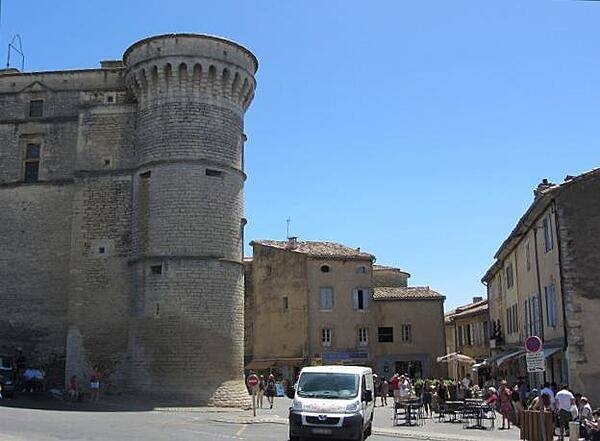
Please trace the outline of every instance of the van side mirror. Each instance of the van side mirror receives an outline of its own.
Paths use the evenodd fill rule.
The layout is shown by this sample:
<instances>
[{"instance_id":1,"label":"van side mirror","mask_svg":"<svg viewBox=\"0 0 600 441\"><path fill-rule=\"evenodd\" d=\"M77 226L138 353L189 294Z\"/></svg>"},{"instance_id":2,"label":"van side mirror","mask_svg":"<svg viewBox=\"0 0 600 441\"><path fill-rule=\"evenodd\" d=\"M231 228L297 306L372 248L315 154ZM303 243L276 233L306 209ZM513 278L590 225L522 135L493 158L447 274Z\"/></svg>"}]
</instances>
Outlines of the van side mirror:
<instances>
[{"instance_id":1,"label":"van side mirror","mask_svg":"<svg viewBox=\"0 0 600 441\"><path fill-rule=\"evenodd\" d=\"M363 401L367 402L368 403L372 401L373 401L373 391L369 390L364 390L363 393L363 398L362 396Z\"/></svg>"},{"instance_id":2,"label":"van side mirror","mask_svg":"<svg viewBox=\"0 0 600 441\"><path fill-rule=\"evenodd\" d=\"M289 386L288 386L285 393L288 398L293 399L294 399L295 395L295 388L291 385Z\"/></svg>"}]
</instances>

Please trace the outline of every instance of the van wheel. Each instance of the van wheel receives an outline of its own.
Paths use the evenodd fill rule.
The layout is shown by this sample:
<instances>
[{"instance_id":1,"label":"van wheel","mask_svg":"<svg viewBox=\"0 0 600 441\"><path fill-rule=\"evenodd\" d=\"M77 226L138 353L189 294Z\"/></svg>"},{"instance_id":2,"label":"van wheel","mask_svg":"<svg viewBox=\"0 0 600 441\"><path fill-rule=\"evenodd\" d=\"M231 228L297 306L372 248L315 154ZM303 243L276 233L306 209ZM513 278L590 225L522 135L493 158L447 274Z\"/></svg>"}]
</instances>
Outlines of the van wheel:
<instances>
[{"instance_id":1,"label":"van wheel","mask_svg":"<svg viewBox=\"0 0 600 441\"><path fill-rule=\"evenodd\" d=\"M289 437L289 441L301 441L300 437L296 436L293 436L290 431Z\"/></svg>"},{"instance_id":2,"label":"van wheel","mask_svg":"<svg viewBox=\"0 0 600 441\"><path fill-rule=\"evenodd\" d=\"M372 422L370 422L365 431L365 435L364 438L366 438L372 435Z\"/></svg>"}]
</instances>

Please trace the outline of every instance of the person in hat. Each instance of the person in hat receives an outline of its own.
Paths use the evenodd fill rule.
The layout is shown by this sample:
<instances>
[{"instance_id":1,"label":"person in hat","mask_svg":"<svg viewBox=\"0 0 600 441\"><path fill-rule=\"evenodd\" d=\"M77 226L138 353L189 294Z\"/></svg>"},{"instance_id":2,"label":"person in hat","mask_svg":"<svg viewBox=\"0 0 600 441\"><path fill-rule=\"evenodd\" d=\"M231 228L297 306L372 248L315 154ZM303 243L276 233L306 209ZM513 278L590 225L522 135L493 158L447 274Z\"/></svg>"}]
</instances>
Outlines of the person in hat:
<instances>
[{"instance_id":1,"label":"person in hat","mask_svg":"<svg viewBox=\"0 0 600 441\"><path fill-rule=\"evenodd\" d=\"M266 392L267 400L271 410L273 407L274 399L276 391L276 384L275 379L273 374L270 374L267 381L266 386Z\"/></svg>"}]
</instances>

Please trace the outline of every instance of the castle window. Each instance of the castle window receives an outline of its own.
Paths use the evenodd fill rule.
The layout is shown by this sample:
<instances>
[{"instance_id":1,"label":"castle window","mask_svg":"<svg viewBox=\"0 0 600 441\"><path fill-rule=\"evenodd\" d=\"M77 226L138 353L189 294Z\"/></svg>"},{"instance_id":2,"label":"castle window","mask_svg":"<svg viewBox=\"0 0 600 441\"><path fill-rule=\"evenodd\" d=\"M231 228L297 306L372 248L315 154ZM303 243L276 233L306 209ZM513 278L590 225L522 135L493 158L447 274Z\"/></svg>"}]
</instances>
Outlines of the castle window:
<instances>
[{"instance_id":1,"label":"castle window","mask_svg":"<svg viewBox=\"0 0 600 441\"><path fill-rule=\"evenodd\" d=\"M286 296L285 295L282 299L282 306L283 310L288 310L288 297Z\"/></svg>"},{"instance_id":2,"label":"castle window","mask_svg":"<svg viewBox=\"0 0 600 441\"><path fill-rule=\"evenodd\" d=\"M324 288L320 288L320 309L323 311L328 310L332 310L333 308L333 289L329 287L322 287Z\"/></svg>"},{"instance_id":3,"label":"castle window","mask_svg":"<svg viewBox=\"0 0 600 441\"><path fill-rule=\"evenodd\" d=\"M322 265L320 268L321 272L326 273L330 272L330 266L328 265Z\"/></svg>"},{"instance_id":4,"label":"castle window","mask_svg":"<svg viewBox=\"0 0 600 441\"><path fill-rule=\"evenodd\" d=\"M27 144L24 168L24 183L33 183L38 182L39 178L40 147L40 145L31 143L32 144Z\"/></svg>"},{"instance_id":5,"label":"castle window","mask_svg":"<svg viewBox=\"0 0 600 441\"><path fill-rule=\"evenodd\" d=\"M152 265L150 267L152 275L153 274L162 274L162 265Z\"/></svg>"},{"instance_id":6,"label":"castle window","mask_svg":"<svg viewBox=\"0 0 600 441\"><path fill-rule=\"evenodd\" d=\"M368 328L364 327L358 329L359 345L359 346L364 347L368 345Z\"/></svg>"},{"instance_id":7,"label":"castle window","mask_svg":"<svg viewBox=\"0 0 600 441\"><path fill-rule=\"evenodd\" d=\"M356 267L356 273L360 274L364 274L367 273L367 267L363 265Z\"/></svg>"},{"instance_id":8,"label":"castle window","mask_svg":"<svg viewBox=\"0 0 600 441\"><path fill-rule=\"evenodd\" d=\"M218 177L222 176L222 171L211 169L206 169L205 173L207 177L208 176L214 177Z\"/></svg>"},{"instance_id":9,"label":"castle window","mask_svg":"<svg viewBox=\"0 0 600 441\"><path fill-rule=\"evenodd\" d=\"M322 331L322 345L326 347L327 347L331 346L332 336L332 330L329 328L323 328Z\"/></svg>"},{"instance_id":10,"label":"castle window","mask_svg":"<svg viewBox=\"0 0 600 441\"><path fill-rule=\"evenodd\" d=\"M412 328L410 324L405 324L401 326L401 336L402 342L407 343L411 343L412 341Z\"/></svg>"},{"instance_id":11,"label":"castle window","mask_svg":"<svg viewBox=\"0 0 600 441\"><path fill-rule=\"evenodd\" d=\"M553 249L553 239L552 224L551 217L549 214L544 217L543 221L544 243L545 247L545 251L547 252Z\"/></svg>"},{"instance_id":12,"label":"castle window","mask_svg":"<svg viewBox=\"0 0 600 441\"><path fill-rule=\"evenodd\" d=\"M393 342L393 327L379 327L378 330L378 340L380 343L387 342Z\"/></svg>"},{"instance_id":13,"label":"castle window","mask_svg":"<svg viewBox=\"0 0 600 441\"><path fill-rule=\"evenodd\" d=\"M42 117L43 113L44 101L40 99L36 100L31 100L29 106L29 116L32 117Z\"/></svg>"},{"instance_id":14,"label":"castle window","mask_svg":"<svg viewBox=\"0 0 600 441\"><path fill-rule=\"evenodd\" d=\"M367 294L365 289L361 288L357 288L352 290L352 301L354 310L366 310L367 306Z\"/></svg>"},{"instance_id":15,"label":"castle window","mask_svg":"<svg viewBox=\"0 0 600 441\"><path fill-rule=\"evenodd\" d=\"M105 247L99 247L98 249L98 253L100 254L104 254L105 252Z\"/></svg>"}]
</instances>

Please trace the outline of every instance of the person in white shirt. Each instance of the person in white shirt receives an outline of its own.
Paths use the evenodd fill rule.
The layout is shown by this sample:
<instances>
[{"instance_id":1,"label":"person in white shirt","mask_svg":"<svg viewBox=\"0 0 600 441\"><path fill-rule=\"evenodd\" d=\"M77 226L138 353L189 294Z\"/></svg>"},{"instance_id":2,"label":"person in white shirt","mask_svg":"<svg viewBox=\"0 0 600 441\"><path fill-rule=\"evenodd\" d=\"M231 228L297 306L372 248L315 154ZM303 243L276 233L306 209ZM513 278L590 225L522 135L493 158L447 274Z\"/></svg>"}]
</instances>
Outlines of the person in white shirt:
<instances>
[{"instance_id":1,"label":"person in white shirt","mask_svg":"<svg viewBox=\"0 0 600 441\"><path fill-rule=\"evenodd\" d=\"M580 421L583 421L587 419L590 420L592 419L592 412L593 414L592 408L587 397L582 397L581 400L581 406L579 410L579 417Z\"/></svg>"},{"instance_id":2,"label":"person in white shirt","mask_svg":"<svg viewBox=\"0 0 600 441\"><path fill-rule=\"evenodd\" d=\"M550 399L551 406L554 408L555 400L555 396L554 391L550 388L550 384L545 382L544 387L540 392L540 396L544 394L545 393L549 395Z\"/></svg>"},{"instance_id":3,"label":"person in white shirt","mask_svg":"<svg viewBox=\"0 0 600 441\"><path fill-rule=\"evenodd\" d=\"M465 389L467 389L471 387L471 381L470 374L467 373L465 377L461 380L462 387Z\"/></svg>"},{"instance_id":4,"label":"person in white shirt","mask_svg":"<svg viewBox=\"0 0 600 441\"><path fill-rule=\"evenodd\" d=\"M405 399L409 397L410 393L410 384L406 377L401 375L399 385L399 395L401 399Z\"/></svg>"},{"instance_id":5,"label":"person in white shirt","mask_svg":"<svg viewBox=\"0 0 600 441\"><path fill-rule=\"evenodd\" d=\"M569 423L572 418L571 408L575 403L575 399L573 394L569 391L567 386L563 385L560 391L556 393L555 402L555 407L558 412L558 421L561 435L561 439L563 439L563 435L568 437L568 433Z\"/></svg>"}]
</instances>

